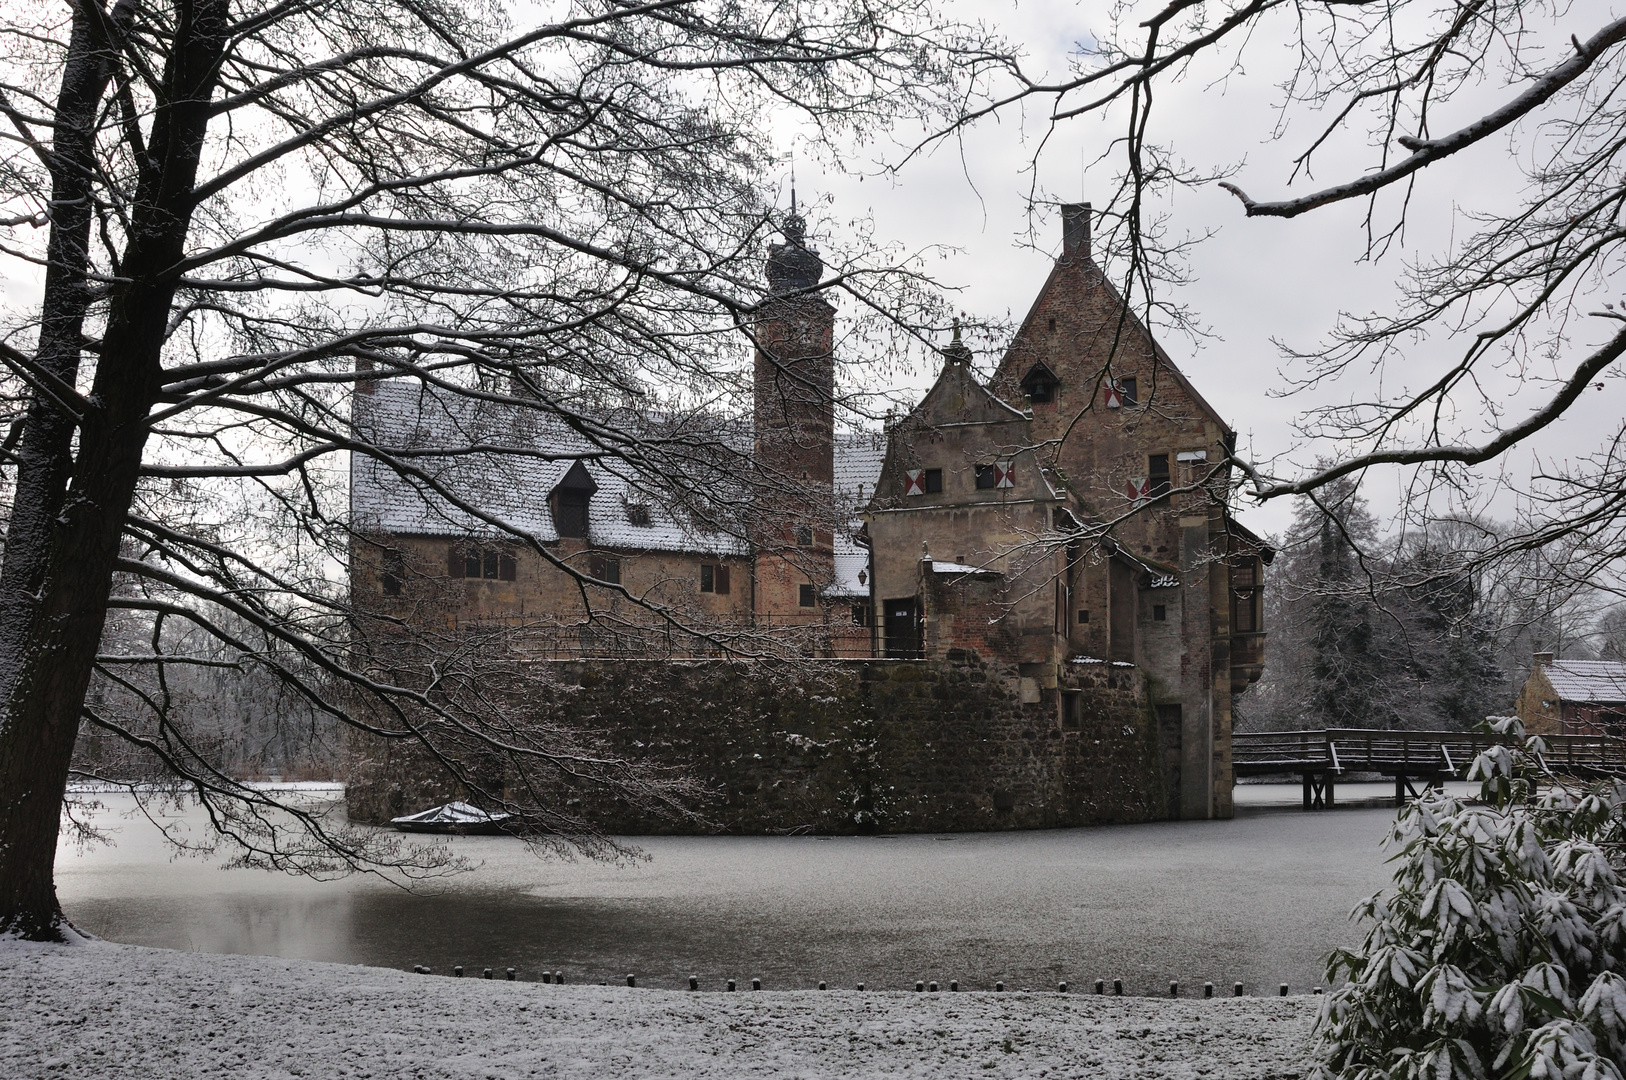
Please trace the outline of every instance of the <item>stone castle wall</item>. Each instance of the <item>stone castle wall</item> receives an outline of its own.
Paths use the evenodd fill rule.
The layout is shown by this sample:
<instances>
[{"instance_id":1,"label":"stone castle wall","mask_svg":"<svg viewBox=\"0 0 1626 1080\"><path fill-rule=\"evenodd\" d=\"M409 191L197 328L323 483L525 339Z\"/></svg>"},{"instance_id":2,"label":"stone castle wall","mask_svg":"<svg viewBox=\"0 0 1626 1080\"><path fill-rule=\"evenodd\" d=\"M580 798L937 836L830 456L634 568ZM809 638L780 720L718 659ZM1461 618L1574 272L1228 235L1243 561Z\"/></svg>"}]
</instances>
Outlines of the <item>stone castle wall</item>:
<instances>
[{"instance_id":1,"label":"stone castle wall","mask_svg":"<svg viewBox=\"0 0 1626 1080\"><path fill-rule=\"evenodd\" d=\"M528 709L556 708L606 734L612 749L631 758L687 769L712 793L699 809L716 832L740 834L959 831L1071 826L1160 819L1169 813L1158 728L1138 669L1103 664L1069 665L1060 688L1076 692L1067 710L1059 709L1055 691L1024 695L1018 672L958 651L946 661L560 661L552 669L563 689L550 704L531 703ZM353 819L379 822L457 797L455 786L411 751L358 745L347 795ZM596 826L613 834L672 832L674 826L615 803L594 805L588 789L560 792Z\"/></svg>"}]
</instances>

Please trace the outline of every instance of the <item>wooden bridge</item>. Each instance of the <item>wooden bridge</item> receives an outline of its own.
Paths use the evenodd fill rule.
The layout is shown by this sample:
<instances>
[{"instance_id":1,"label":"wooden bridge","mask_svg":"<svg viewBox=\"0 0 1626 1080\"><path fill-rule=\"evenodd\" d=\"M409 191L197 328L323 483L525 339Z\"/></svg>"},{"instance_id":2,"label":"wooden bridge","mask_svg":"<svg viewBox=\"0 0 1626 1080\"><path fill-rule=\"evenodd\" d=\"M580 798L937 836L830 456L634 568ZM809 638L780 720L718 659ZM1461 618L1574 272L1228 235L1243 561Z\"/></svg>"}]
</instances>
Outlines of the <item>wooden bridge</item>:
<instances>
[{"instance_id":1,"label":"wooden bridge","mask_svg":"<svg viewBox=\"0 0 1626 1080\"><path fill-rule=\"evenodd\" d=\"M1237 733L1232 736L1233 773L1236 777L1298 773L1303 781L1305 809L1314 809L1334 806L1336 780L1353 773L1374 773L1394 778L1396 806L1418 796L1413 780L1425 787L1441 785L1446 779L1463 779L1478 753L1501 739L1474 732L1420 731L1365 729L1327 729L1311 731ZM1556 773L1581 777L1626 774L1626 740L1607 736L1555 735L1542 737L1547 745L1546 763Z\"/></svg>"}]
</instances>

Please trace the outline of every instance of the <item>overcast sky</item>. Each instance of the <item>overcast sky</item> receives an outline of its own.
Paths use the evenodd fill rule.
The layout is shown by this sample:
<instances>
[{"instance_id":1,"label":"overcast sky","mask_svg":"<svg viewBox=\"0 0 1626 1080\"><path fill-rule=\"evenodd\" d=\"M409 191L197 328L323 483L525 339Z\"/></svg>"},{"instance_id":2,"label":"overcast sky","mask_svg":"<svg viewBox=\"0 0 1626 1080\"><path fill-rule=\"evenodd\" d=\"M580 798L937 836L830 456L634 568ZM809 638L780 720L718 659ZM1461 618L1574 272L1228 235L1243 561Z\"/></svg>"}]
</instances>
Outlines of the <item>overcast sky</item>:
<instances>
[{"instance_id":1,"label":"overcast sky","mask_svg":"<svg viewBox=\"0 0 1626 1080\"><path fill-rule=\"evenodd\" d=\"M1341 310L1384 310L1406 261L1441 256L1468 228L1460 213L1509 206L1525 183L1513 140L1495 138L1427 172L1413 194L1405 238L1378 264L1362 262L1364 204L1344 204L1289 221L1245 218L1237 199L1214 186L1181 192L1170 206L1175 231L1218 233L1192 256L1193 280L1181 297L1216 335L1203 343L1162 335L1164 347L1260 459L1284 456L1302 465L1332 450L1297 436L1291 422L1311 402L1345 401L1377 390L1377 373L1365 373L1307 397L1276 398L1285 361L1272 338L1306 349L1322 340ZM826 195L834 205L815 208L814 230L838 233L849 216L872 214L876 233L916 249L943 243L959 250L931 266L943 284L960 288L956 306L975 317L1021 317L1042 283L1060 243L1060 224L1053 210L1038 223L1042 251L1026 246L1028 164L1044 126L1040 105L1025 120L1014 111L907 165L895 179L819 176L805 159L798 167L802 197ZM1292 59L1279 21L1254 37L1237 72L1214 62L1159 90L1152 139L1170 144L1197 170L1239 165L1234 181L1256 199L1278 198L1354 177L1374 160L1360 130L1348 131L1319 154L1314 178L1288 186L1291 157L1303 148L1314 117L1290 112L1284 141L1271 140L1281 81ZM1107 5L1059 0L961 0L948 9L992 22L1026 48L1035 68L1063 71L1067 53L1103 28ZM1038 168L1039 187L1056 199L1107 201L1110 169L1085 178L1082 161L1099 155L1120 128L1115 117L1072 121L1052 135ZM1548 456L1589 451L1619 421L1626 386L1616 377L1599 393L1588 393L1571 416L1538 444ZM1488 394L1515 418L1530 410L1555 367L1488 374ZM1386 389L1421 384L1431 370L1461 347L1458 338L1436 337L1384 373ZM1478 88L1434 115L1433 133L1448 131L1508 95L1500 68ZM1533 24L1557 56L1572 32L1585 39L1610 17L1603 5L1582 3L1549 25ZM1368 495L1381 512L1398 504L1403 477L1391 474L1369 478ZM1286 526L1292 508L1283 500L1243 515L1255 528L1274 533ZM1568 362L1612 334L1612 327L1580 326ZM1481 414L1460 416L1464 438L1486 430ZM1504 515L1511 505L1505 494L1488 505ZM1511 464L1527 472L1532 456L1521 452Z\"/></svg>"}]
</instances>

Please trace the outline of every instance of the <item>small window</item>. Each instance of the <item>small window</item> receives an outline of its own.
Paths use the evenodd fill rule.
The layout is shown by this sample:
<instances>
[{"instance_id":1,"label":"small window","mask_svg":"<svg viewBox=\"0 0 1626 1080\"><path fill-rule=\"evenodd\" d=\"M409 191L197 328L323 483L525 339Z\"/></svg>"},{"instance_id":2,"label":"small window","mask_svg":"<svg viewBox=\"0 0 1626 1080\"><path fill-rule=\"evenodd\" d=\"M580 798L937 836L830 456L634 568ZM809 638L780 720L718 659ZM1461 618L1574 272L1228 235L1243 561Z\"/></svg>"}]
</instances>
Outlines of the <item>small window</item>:
<instances>
[{"instance_id":1,"label":"small window","mask_svg":"<svg viewBox=\"0 0 1626 1080\"><path fill-rule=\"evenodd\" d=\"M1156 499L1166 497L1171 491L1169 454L1149 455L1148 466L1149 498Z\"/></svg>"},{"instance_id":2,"label":"small window","mask_svg":"<svg viewBox=\"0 0 1626 1080\"><path fill-rule=\"evenodd\" d=\"M628 524L638 527L652 527L652 521L650 509L647 504L627 504L625 508Z\"/></svg>"},{"instance_id":3,"label":"small window","mask_svg":"<svg viewBox=\"0 0 1626 1080\"><path fill-rule=\"evenodd\" d=\"M1056 328L1056 320L1053 316L1048 319L1048 329L1053 332Z\"/></svg>"},{"instance_id":4,"label":"small window","mask_svg":"<svg viewBox=\"0 0 1626 1080\"><path fill-rule=\"evenodd\" d=\"M869 614L869 605L864 603L856 603L851 606L852 621L854 625L862 627L868 626L870 621Z\"/></svg>"},{"instance_id":5,"label":"small window","mask_svg":"<svg viewBox=\"0 0 1626 1080\"><path fill-rule=\"evenodd\" d=\"M943 472L941 468L925 469L923 480L925 492L929 494L943 492Z\"/></svg>"},{"instance_id":6,"label":"small window","mask_svg":"<svg viewBox=\"0 0 1626 1080\"><path fill-rule=\"evenodd\" d=\"M1090 615L1089 611L1085 609L1082 609L1077 612L1077 622L1080 624L1088 624L1090 620Z\"/></svg>"},{"instance_id":7,"label":"small window","mask_svg":"<svg viewBox=\"0 0 1626 1080\"><path fill-rule=\"evenodd\" d=\"M385 550L383 558L381 580L382 593L387 596L401 596L405 575L405 562L403 553L397 550Z\"/></svg>"},{"instance_id":8,"label":"small window","mask_svg":"<svg viewBox=\"0 0 1626 1080\"><path fill-rule=\"evenodd\" d=\"M816 606L816 590L814 585L810 584L803 584L799 586L799 607L808 608Z\"/></svg>"},{"instance_id":9,"label":"small window","mask_svg":"<svg viewBox=\"0 0 1626 1080\"><path fill-rule=\"evenodd\" d=\"M701 564L701 591L723 595L730 594L730 583L729 566L717 564Z\"/></svg>"},{"instance_id":10,"label":"small window","mask_svg":"<svg viewBox=\"0 0 1626 1080\"><path fill-rule=\"evenodd\" d=\"M515 581L517 577L517 560L514 554L505 551L499 553L498 565L499 565L498 579L505 581Z\"/></svg>"},{"instance_id":11,"label":"small window","mask_svg":"<svg viewBox=\"0 0 1626 1080\"><path fill-rule=\"evenodd\" d=\"M975 466L975 488L980 489L992 489L996 487L997 477L995 467L991 464L980 464Z\"/></svg>"},{"instance_id":12,"label":"small window","mask_svg":"<svg viewBox=\"0 0 1626 1080\"><path fill-rule=\"evenodd\" d=\"M1060 695L1061 713L1061 724L1064 729L1078 729L1080 725L1080 706L1082 694L1080 692L1063 690Z\"/></svg>"},{"instance_id":13,"label":"small window","mask_svg":"<svg viewBox=\"0 0 1626 1080\"><path fill-rule=\"evenodd\" d=\"M1166 621L1167 617L1167 612L1166 605L1160 604L1155 604L1152 609L1152 615L1153 621L1160 622Z\"/></svg>"},{"instance_id":14,"label":"small window","mask_svg":"<svg viewBox=\"0 0 1626 1080\"><path fill-rule=\"evenodd\" d=\"M476 547L465 550L463 577L479 579L482 575L482 559L480 550Z\"/></svg>"},{"instance_id":15,"label":"small window","mask_svg":"<svg viewBox=\"0 0 1626 1080\"><path fill-rule=\"evenodd\" d=\"M795 530L795 541L798 546L803 547L809 547L813 546L814 539L812 526L806 525L798 525Z\"/></svg>"},{"instance_id":16,"label":"small window","mask_svg":"<svg viewBox=\"0 0 1626 1080\"><path fill-rule=\"evenodd\" d=\"M1138 404L1138 382L1136 377L1126 377L1118 380L1118 386L1122 400L1122 404L1127 407Z\"/></svg>"},{"instance_id":17,"label":"small window","mask_svg":"<svg viewBox=\"0 0 1626 1080\"><path fill-rule=\"evenodd\" d=\"M483 549L481 553L481 565L482 571L481 576L486 579L495 580L499 579L499 552L495 549Z\"/></svg>"},{"instance_id":18,"label":"small window","mask_svg":"<svg viewBox=\"0 0 1626 1080\"><path fill-rule=\"evenodd\" d=\"M594 555L590 561L590 572L592 577L598 581L610 584L621 584L621 564L618 558L600 555Z\"/></svg>"},{"instance_id":19,"label":"small window","mask_svg":"<svg viewBox=\"0 0 1626 1080\"><path fill-rule=\"evenodd\" d=\"M1248 559L1233 567L1232 572L1232 587L1237 590L1248 590L1255 587L1256 575L1255 565L1253 559Z\"/></svg>"},{"instance_id":20,"label":"small window","mask_svg":"<svg viewBox=\"0 0 1626 1080\"><path fill-rule=\"evenodd\" d=\"M562 538L587 538L589 529L589 510L590 492L577 489L561 489L556 492L554 512L557 533Z\"/></svg>"}]
</instances>

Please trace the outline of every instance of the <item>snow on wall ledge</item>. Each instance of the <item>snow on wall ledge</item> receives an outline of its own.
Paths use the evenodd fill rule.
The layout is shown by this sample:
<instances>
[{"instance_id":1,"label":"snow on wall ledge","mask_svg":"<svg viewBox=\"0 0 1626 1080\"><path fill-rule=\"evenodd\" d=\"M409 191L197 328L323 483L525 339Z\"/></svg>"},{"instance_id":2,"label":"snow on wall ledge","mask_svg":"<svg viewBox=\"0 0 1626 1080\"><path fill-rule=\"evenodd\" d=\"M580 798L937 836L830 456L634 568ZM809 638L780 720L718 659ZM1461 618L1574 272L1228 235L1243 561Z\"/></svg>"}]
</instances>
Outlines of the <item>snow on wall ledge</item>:
<instances>
[{"instance_id":1,"label":"snow on wall ledge","mask_svg":"<svg viewBox=\"0 0 1626 1080\"><path fill-rule=\"evenodd\" d=\"M1305 1044L1318 997L1201 1001L1027 993L706 993L463 979L273 958L186 953L96 942L71 948L0 939L0 1076L266 1080L294 1076L472 1078L523 1076L825 1078L906 1075L917 1078L1110 1076L1127 1080L1246 1080L1302 1076L1308 1063Z\"/></svg>"},{"instance_id":2,"label":"snow on wall ledge","mask_svg":"<svg viewBox=\"0 0 1626 1080\"><path fill-rule=\"evenodd\" d=\"M615 753L689 770L719 795L701 809L718 833L978 831L1148 821L1168 816L1157 725L1139 671L1098 665L1062 671L1062 687L1082 692L1064 724L1053 693L1038 693L1015 667L996 666L965 650L944 661L562 661L547 666L562 692L535 696L518 707L541 719L578 723L606 732ZM440 770L410 746L360 738L353 742L346 801L353 820L379 822L463 795ZM673 826L579 789L568 793L572 808L609 833L671 832Z\"/></svg>"}]
</instances>

